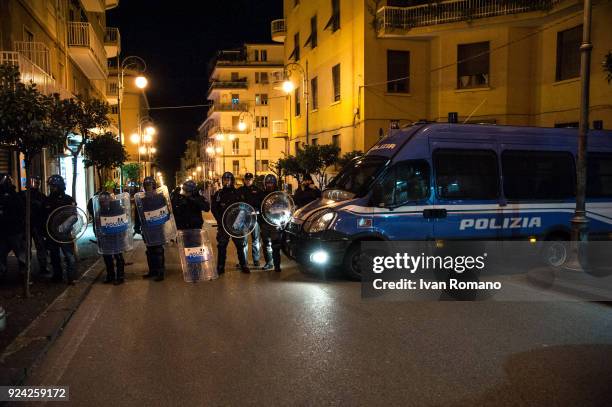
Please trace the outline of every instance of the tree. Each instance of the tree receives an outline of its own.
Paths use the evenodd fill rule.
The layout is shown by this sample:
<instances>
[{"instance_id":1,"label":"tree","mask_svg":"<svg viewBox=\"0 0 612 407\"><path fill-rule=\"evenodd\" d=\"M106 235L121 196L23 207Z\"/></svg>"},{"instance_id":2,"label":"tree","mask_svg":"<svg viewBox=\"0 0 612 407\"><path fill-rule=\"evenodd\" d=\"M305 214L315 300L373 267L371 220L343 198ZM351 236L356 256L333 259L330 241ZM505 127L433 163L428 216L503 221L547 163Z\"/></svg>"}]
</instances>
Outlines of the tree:
<instances>
[{"instance_id":1,"label":"tree","mask_svg":"<svg viewBox=\"0 0 612 407\"><path fill-rule=\"evenodd\" d=\"M328 168L334 165L338 160L338 155L341 149L337 146L328 144L326 145L304 145L297 150L296 158L304 174L314 174L320 189L324 187Z\"/></svg>"},{"instance_id":2,"label":"tree","mask_svg":"<svg viewBox=\"0 0 612 407\"><path fill-rule=\"evenodd\" d=\"M138 182L140 179L140 175L142 167L143 166L139 163L131 163L127 164L122 167L123 177L126 181L132 180Z\"/></svg>"},{"instance_id":3,"label":"tree","mask_svg":"<svg viewBox=\"0 0 612 407\"><path fill-rule=\"evenodd\" d=\"M299 163L296 157L292 155L287 155L287 156L278 160L277 165L279 169L283 172L284 176L293 176L300 184L304 172L301 168Z\"/></svg>"},{"instance_id":4,"label":"tree","mask_svg":"<svg viewBox=\"0 0 612 407\"><path fill-rule=\"evenodd\" d=\"M6 65L0 65L0 142L13 147L24 156L24 160L26 176L26 210L25 221L26 253L26 270L24 282L24 290L25 296L29 296L29 287L31 268L31 194L30 186L31 166L33 158L41 153L42 149L46 147L60 147L64 142L63 135L54 119L53 113L59 100L58 96L47 96L39 92L34 83L24 83L20 81L20 75L17 66Z\"/></svg>"},{"instance_id":5,"label":"tree","mask_svg":"<svg viewBox=\"0 0 612 407\"><path fill-rule=\"evenodd\" d=\"M105 129L111 123L108 117L109 107L106 102L96 99L88 99L78 96L76 102L79 107L76 117L76 129L81 139L77 138L73 139L73 145L70 149L72 156L73 171L72 188L72 196L76 197L76 186L78 162L78 158L87 142L101 129Z\"/></svg>"},{"instance_id":6,"label":"tree","mask_svg":"<svg viewBox=\"0 0 612 407\"><path fill-rule=\"evenodd\" d=\"M344 154L338 159L337 164L341 167L343 167L352 161L354 158L359 157L363 155L363 152L358 150L353 150L355 151L351 151Z\"/></svg>"},{"instance_id":7,"label":"tree","mask_svg":"<svg viewBox=\"0 0 612 407\"><path fill-rule=\"evenodd\" d=\"M128 157L126 149L115 137L112 133L107 132L88 140L84 147L84 154L86 158L84 162L85 167L94 167L98 176L99 184L101 187L103 184L103 170L110 170L116 168L121 167Z\"/></svg>"}]
</instances>

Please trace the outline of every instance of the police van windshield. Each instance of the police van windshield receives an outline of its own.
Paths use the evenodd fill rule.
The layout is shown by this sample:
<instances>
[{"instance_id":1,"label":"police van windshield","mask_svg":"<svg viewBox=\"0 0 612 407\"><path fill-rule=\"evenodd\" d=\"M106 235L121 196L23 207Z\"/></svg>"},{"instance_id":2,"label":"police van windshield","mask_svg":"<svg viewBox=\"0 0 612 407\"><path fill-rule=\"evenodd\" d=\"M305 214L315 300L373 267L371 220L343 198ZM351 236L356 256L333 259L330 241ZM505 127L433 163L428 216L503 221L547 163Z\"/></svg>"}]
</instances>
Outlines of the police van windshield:
<instances>
[{"instance_id":1,"label":"police van windshield","mask_svg":"<svg viewBox=\"0 0 612 407\"><path fill-rule=\"evenodd\" d=\"M329 189L340 189L351 193L357 196L362 195L367 191L380 172L384 167L388 159L384 157L374 156L368 156L352 162L344 167L336 177L331 181L327 187Z\"/></svg>"}]
</instances>

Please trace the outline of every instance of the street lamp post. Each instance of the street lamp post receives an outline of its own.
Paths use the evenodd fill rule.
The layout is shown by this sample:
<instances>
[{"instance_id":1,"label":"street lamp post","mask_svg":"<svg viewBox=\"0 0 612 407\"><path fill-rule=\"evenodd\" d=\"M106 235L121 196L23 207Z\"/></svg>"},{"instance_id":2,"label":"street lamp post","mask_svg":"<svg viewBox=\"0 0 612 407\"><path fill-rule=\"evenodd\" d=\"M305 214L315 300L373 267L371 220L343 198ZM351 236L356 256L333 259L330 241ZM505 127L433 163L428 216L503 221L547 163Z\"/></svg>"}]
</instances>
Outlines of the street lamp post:
<instances>
[{"instance_id":1,"label":"street lamp post","mask_svg":"<svg viewBox=\"0 0 612 407\"><path fill-rule=\"evenodd\" d=\"M141 58L137 56L128 56L121 61L119 54L117 57L118 65L118 70L117 74L118 78L118 93L117 97L119 142L123 145L122 119L121 116L121 96L124 86L124 73L126 69L136 69L140 75L135 78L135 85L140 89L144 89L147 85L148 81L142 74L147 70L146 62ZM120 191L123 192L123 174L122 167L120 167L119 178L120 176Z\"/></svg>"},{"instance_id":2,"label":"street lamp post","mask_svg":"<svg viewBox=\"0 0 612 407\"><path fill-rule=\"evenodd\" d=\"M308 61L306 61L304 67L298 63L294 62L285 65L284 70L284 75L286 79L283 83L283 89L287 95L295 89L294 84L289 80L292 71L299 71L302 76L303 80L303 96L305 101L305 105L306 111L305 110L306 128L306 144L309 144L309 104L308 81Z\"/></svg>"},{"instance_id":3,"label":"street lamp post","mask_svg":"<svg viewBox=\"0 0 612 407\"><path fill-rule=\"evenodd\" d=\"M254 116L251 112L247 111L242 111L239 116L239 120L238 129L241 131L245 131L248 127L244 120L243 116L246 115L250 116L251 120L251 128L253 132L254 142L253 148L254 158L254 172L255 178L257 175L257 159L256 155L257 147L256 143L257 139L255 130L253 128Z\"/></svg>"}]
</instances>

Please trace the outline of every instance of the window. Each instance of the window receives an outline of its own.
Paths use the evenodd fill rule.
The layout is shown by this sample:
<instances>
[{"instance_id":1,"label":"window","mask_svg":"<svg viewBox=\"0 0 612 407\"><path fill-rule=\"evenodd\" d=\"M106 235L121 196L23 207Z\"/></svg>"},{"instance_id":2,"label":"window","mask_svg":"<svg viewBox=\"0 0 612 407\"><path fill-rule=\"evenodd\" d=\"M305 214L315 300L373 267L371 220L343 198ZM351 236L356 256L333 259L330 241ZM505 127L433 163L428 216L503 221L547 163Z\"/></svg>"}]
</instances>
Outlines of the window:
<instances>
[{"instance_id":1,"label":"window","mask_svg":"<svg viewBox=\"0 0 612 407\"><path fill-rule=\"evenodd\" d=\"M318 79L319 78L315 77L311 79L311 86L312 106L312 110L317 110L318 108Z\"/></svg>"},{"instance_id":2,"label":"window","mask_svg":"<svg viewBox=\"0 0 612 407\"><path fill-rule=\"evenodd\" d=\"M239 94L231 94L231 101L232 105L236 105L240 103L240 99Z\"/></svg>"},{"instance_id":3,"label":"window","mask_svg":"<svg viewBox=\"0 0 612 407\"><path fill-rule=\"evenodd\" d=\"M295 116L299 116L301 112L300 95L300 88L298 87L296 87L294 91L295 109Z\"/></svg>"},{"instance_id":4,"label":"window","mask_svg":"<svg viewBox=\"0 0 612 407\"><path fill-rule=\"evenodd\" d=\"M332 32L333 32L337 31L340 27L340 0L331 0L331 5L332 11L331 16L326 25L324 29L325 30L326 30L331 27Z\"/></svg>"},{"instance_id":5,"label":"window","mask_svg":"<svg viewBox=\"0 0 612 407\"><path fill-rule=\"evenodd\" d=\"M502 154L502 171L504 178L504 188L505 196L510 200L549 200L570 198L575 195L575 169L572 154L563 152L506 150Z\"/></svg>"},{"instance_id":6,"label":"window","mask_svg":"<svg viewBox=\"0 0 612 407\"><path fill-rule=\"evenodd\" d=\"M332 145L338 147L340 147L340 135L338 134L336 134L332 136Z\"/></svg>"},{"instance_id":7,"label":"window","mask_svg":"<svg viewBox=\"0 0 612 407\"><path fill-rule=\"evenodd\" d=\"M401 51L387 50L387 91L393 93L409 93L410 89L410 51Z\"/></svg>"},{"instance_id":8,"label":"window","mask_svg":"<svg viewBox=\"0 0 612 407\"><path fill-rule=\"evenodd\" d=\"M459 200L466 199L496 199L499 195L499 180L496 154L492 151L486 150L467 150L439 149L434 152L433 159L436 176L437 195L443 199Z\"/></svg>"},{"instance_id":9,"label":"window","mask_svg":"<svg viewBox=\"0 0 612 407\"><path fill-rule=\"evenodd\" d=\"M582 40L582 25L566 30L557 33L557 50L556 73L556 80L560 81L572 78L578 77L580 73L580 48Z\"/></svg>"},{"instance_id":10,"label":"window","mask_svg":"<svg viewBox=\"0 0 612 407\"><path fill-rule=\"evenodd\" d=\"M238 160L233 160L232 163L232 167L234 176L238 175L240 172L240 161Z\"/></svg>"},{"instance_id":11,"label":"window","mask_svg":"<svg viewBox=\"0 0 612 407\"><path fill-rule=\"evenodd\" d=\"M240 148L239 138L234 138L236 139L232 140L232 148L233 154L239 154Z\"/></svg>"},{"instance_id":12,"label":"window","mask_svg":"<svg viewBox=\"0 0 612 407\"><path fill-rule=\"evenodd\" d=\"M239 124L240 122L239 115L232 115L231 120L232 118L232 129L238 129Z\"/></svg>"},{"instance_id":13,"label":"window","mask_svg":"<svg viewBox=\"0 0 612 407\"><path fill-rule=\"evenodd\" d=\"M317 146L318 144L318 138L313 138L311 141L311 143L313 146Z\"/></svg>"},{"instance_id":14,"label":"window","mask_svg":"<svg viewBox=\"0 0 612 407\"><path fill-rule=\"evenodd\" d=\"M254 61L257 61L255 62L259 61L259 50L254 50Z\"/></svg>"},{"instance_id":15,"label":"window","mask_svg":"<svg viewBox=\"0 0 612 407\"><path fill-rule=\"evenodd\" d=\"M294 47L288 59L292 59L297 62L300 58L300 49L299 36L299 32L298 32L294 34Z\"/></svg>"},{"instance_id":16,"label":"window","mask_svg":"<svg viewBox=\"0 0 612 407\"><path fill-rule=\"evenodd\" d=\"M260 53L260 58L262 62L266 62L267 60L267 50L261 50Z\"/></svg>"},{"instance_id":17,"label":"window","mask_svg":"<svg viewBox=\"0 0 612 407\"><path fill-rule=\"evenodd\" d=\"M256 94L255 101L256 101L256 105L268 105L268 94Z\"/></svg>"},{"instance_id":18,"label":"window","mask_svg":"<svg viewBox=\"0 0 612 407\"><path fill-rule=\"evenodd\" d=\"M267 84L269 83L269 79L268 72L255 72L255 83L263 84Z\"/></svg>"},{"instance_id":19,"label":"window","mask_svg":"<svg viewBox=\"0 0 612 407\"><path fill-rule=\"evenodd\" d=\"M231 80L232 82L236 82L239 81L239 73L237 72L231 72Z\"/></svg>"},{"instance_id":20,"label":"window","mask_svg":"<svg viewBox=\"0 0 612 407\"><path fill-rule=\"evenodd\" d=\"M318 43L317 32L317 17L316 15L312 17L311 16L310 24L311 28L311 32L309 37L304 45L304 47L310 45L311 50L312 49L316 48Z\"/></svg>"},{"instance_id":21,"label":"window","mask_svg":"<svg viewBox=\"0 0 612 407\"><path fill-rule=\"evenodd\" d=\"M332 72L333 94L333 101L335 102L340 100L340 64L338 64L334 66L333 65Z\"/></svg>"},{"instance_id":22,"label":"window","mask_svg":"<svg viewBox=\"0 0 612 407\"><path fill-rule=\"evenodd\" d=\"M427 198L429 194L429 167L426 161L420 160L408 160L396 164L389 169L382 182L374 188L373 201L379 205L385 207L401 205L406 203L418 201Z\"/></svg>"},{"instance_id":23,"label":"window","mask_svg":"<svg viewBox=\"0 0 612 407\"><path fill-rule=\"evenodd\" d=\"M268 126L268 116L256 116L256 127L259 128L267 128Z\"/></svg>"},{"instance_id":24,"label":"window","mask_svg":"<svg viewBox=\"0 0 612 407\"><path fill-rule=\"evenodd\" d=\"M295 151L293 152L297 153L298 152L300 148L299 143L299 141L295 141L297 142L294 142L294 147Z\"/></svg>"},{"instance_id":25,"label":"window","mask_svg":"<svg viewBox=\"0 0 612 407\"><path fill-rule=\"evenodd\" d=\"M118 104L115 104L110 106L111 114L115 115L118 114Z\"/></svg>"},{"instance_id":26,"label":"window","mask_svg":"<svg viewBox=\"0 0 612 407\"><path fill-rule=\"evenodd\" d=\"M256 139L256 149L259 150L268 150L268 138L260 138Z\"/></svg>"},{"instance_id":27,"label":"window","mask_svg":"<svg viewBox=\"0 0 612 407\"><path fill-rule=\"evenodd\" d=\"M24 26L23 29L23 41L28 42L34 42L34 36L33 32L28 29L28 28Z\"/></svg>"},{"instance_id":28,"label":"window","mask_svg":"<svg viewBox=\"0 0 612 407\"><path fill-rule=\"evenodd\" d=\"M269 160L257 160L256 163L256 170L259 172L268 172L269 170Z\"/></svg>"},{"instance_id":29,"label":"window","mask_svg":"<svg viewBox=\"0 0 612 407\"><path fill-rule=\"evenodd\" d=\"M458 64L457 70L458 74L458 89L484 87L489 86L489 42L478 42L480 43L463 44L459 44L457 52Z\"/></svg>"},{"instance_id":30,"label":"window","mask_svg":"<svg viewBox=\"0 0 612 407\"><path fill-rule=\"evenodd\" d=\"M608 153L589 153L587 160L587 197L596 198L607 198L612 197L612 154Z\"/></svg>"}]
</instances>

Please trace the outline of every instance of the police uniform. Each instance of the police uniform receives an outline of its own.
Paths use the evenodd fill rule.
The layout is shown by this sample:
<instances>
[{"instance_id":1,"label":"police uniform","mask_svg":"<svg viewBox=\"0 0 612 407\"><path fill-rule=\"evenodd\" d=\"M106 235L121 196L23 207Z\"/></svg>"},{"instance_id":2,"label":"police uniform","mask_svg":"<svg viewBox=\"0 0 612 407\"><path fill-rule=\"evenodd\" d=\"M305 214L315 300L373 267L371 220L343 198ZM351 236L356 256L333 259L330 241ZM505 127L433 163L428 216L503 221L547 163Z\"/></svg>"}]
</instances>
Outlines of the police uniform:
<instances>
[{"instance_id":1,"label":"police uniform","mask_svg":"<svg viewBox=\"0 0 612 407\"><path fill-rule=\"evenodd\" d=\"M260 188L253 184L254 185L248 186L244 185L237 189L240 196L241 201L251 205L255 210L259 210L262 202L266 195ZM260 250L261 246L260 239L260 227L257 222L251 234L252 244L252 256L254 265L258 268L260 259ZM245 258L248 258L248 237L245 237L246 243L244 246ZM249 175L248 173L245 177Z\"/></svg>"},{"instance_id":2,"label":"police uniform","mask_svg":"<svg viewBox=\"0 0 612 407\"><path fill-rule=\"evenodd\" d=\"M0 219L1 223L0 232L0 274L4 275L7 271L7 261L8 253L12 250L18 260L19 268L21 272L25 272L25 251L23 245L23 239L25 212L25 207L23 202L15 191L9 176L4 174L0 187Z\"/></svg>"},{"instance_id":3,"label":"police uniform","mask_svg":"<svg viewBox=\"0 0 612 407\"><path fill-rule=\"evenodd\" d=\"M108 284L113 283L117 285L124 283L124 275L125 261L122 253L118 253L114 254L102 254L105 265L107 274L104 283ZM100 210L100 217L112 217L125 214L125 210L121 205L120 201L112 199L109 193L103 192L99 194L98 193ZM93 200L90 199L87 206L89 214L93 216ZM115 238L122 240L124 236L119 235ZM98 244L100 244L101 237L98 237ZM96 222L94 222L94 232L96 229ZM102 197L102 193L107 196ZM103 237L106 239L113 237Z\"/></svg>"},{"instance_id":4,"label":"police uniform","mask_svg":"<svg viewBox=\"0 0 612 407\"><path fill-rule=\"evenodd\" d=\"M45 239L46 228L44 214L44 205L47 198L40 190L41 189L34 187L30 188L31 200L31 237L35 247L37 256L39 274L45 274L47 271L47 245ZM22 201L25 203L27 191L21 191L19 194Z\"/></svg>"},{"instance_id":5,"label":"police uniform","mask_svg":"<svg viewBox=\"0 0 612 407\"><path fill-rule=\"evenodd\" d=\"M74 242L66 243L59 243L53 240L47 235L47 242L51 263L53 270L53 276L52 281L61 282L63 278L63 272L61 264L61 254L63 254L66 265L66 278L68 283L72 282L75 276L75 267L76 259ZM52 212L56 209L60 207L69 205L76 206L75 200L64 192L65 186L63 179L58 175L52 175L49 179L48 183L57 187L57 190L51 192L43 204L45 224L46 224ZM61 179L61 185L57 184Z\"/></svg>"},{"instance_id":6,"label":"police uniform","mask_svg":"<svg viewBox=\"0 0 612 407\"><path fill-rule=\"evenodd\" d=\"M261 234L264 250L264 256L266 263L263 267L264 270L268 270L273 267L277 273L281 271L281 254L282 232L279 228L271 225L264 220L262 216L257 218L261 228ZM277 189L277 181L275 176L268 174L265 179L264 184L266 187L266 194L273 192ZM267 185L269 183L273 183L274 187L270 190Z\"/></svg>"},{"instance_id":7,"label":"police uniform","mask_svg":"<svg viewBox=\"0 0 612 407\"><path fill-rule=\"evenodd\" d=\"M217 265L218 273L223 275L226 259L226 252L230 237L225 231L222 224L222 218L225 211L231 204L242 201L240 193L233 187L233 182L228 186L224 186L213 194L212 205L212 213L218 224L217 233L218 258ZM243 272L250 272L247 265L246 256L246 238L232 238L237 250L237 254L240 266ZM230 172L232 179L233 177Z\"/></svg>"}]
</instances>

